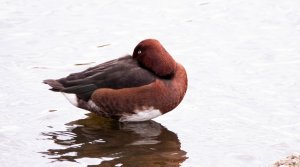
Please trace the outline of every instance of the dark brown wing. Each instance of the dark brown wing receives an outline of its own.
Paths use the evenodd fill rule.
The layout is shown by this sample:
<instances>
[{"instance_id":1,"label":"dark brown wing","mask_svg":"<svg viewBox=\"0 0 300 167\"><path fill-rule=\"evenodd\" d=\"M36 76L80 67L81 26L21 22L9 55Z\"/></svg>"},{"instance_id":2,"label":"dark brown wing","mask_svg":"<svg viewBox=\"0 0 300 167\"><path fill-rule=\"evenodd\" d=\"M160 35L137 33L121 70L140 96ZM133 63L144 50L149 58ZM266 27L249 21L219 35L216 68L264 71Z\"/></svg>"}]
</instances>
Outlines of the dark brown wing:
<instances>
[{"instance_id":1,"label":"dark brown wing","mask_svg":"<svg viewBox=\"0 0 300 167\"><path fill-rule=\"evenodd\" d=\"M132 56L126 56L121 58L110 61L90 68L84 71L77 73L70 74L69 76L56 80L45 80L44 82L53 88L50 90L68 93L72 93L76 94L78 98L88 101L90 98L94 90L101 88L105 88L118 89L124 88L137 87L149 84L154 81L156 77L155 77L153 73L139 66L136 60L132 59Z\"/></svg>"}]
</instances>

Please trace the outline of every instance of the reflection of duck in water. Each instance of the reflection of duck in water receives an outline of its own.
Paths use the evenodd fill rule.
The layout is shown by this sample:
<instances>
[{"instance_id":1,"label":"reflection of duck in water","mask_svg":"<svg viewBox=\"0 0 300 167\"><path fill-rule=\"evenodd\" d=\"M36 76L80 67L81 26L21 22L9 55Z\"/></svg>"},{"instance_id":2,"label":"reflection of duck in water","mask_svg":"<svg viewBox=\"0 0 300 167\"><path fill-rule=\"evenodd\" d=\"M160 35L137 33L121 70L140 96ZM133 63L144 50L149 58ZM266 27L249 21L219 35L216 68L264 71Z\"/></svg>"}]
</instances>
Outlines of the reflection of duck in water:
<instances>
[{"instance_id":1,"label":"reflection of duck in water","mask_svg":"<svg viewBox=\"0 0 300 167\"><path fill-rule=\"evenodd\" d=\"M114 166L117 164L123 164L123 166L137 167L178 166L186 159L186 152L180 149L180 142L176 134L168 130L157 122L152 121L136 123L120 123L114 120L102 119L90 113L88 118L79 120L69 123L72 127L65 131L61 131L42 133L57 144L65 146L67 148L59 149L50 149L42 153L49 155L49 159L54 159L58 161L75 161L82 158L109 158L113 160L102 161L101 166ZM74 155L70 155L70 153L77 153ZM67 140L66 137L70 137Z\"/></svg>"}]
</instances>

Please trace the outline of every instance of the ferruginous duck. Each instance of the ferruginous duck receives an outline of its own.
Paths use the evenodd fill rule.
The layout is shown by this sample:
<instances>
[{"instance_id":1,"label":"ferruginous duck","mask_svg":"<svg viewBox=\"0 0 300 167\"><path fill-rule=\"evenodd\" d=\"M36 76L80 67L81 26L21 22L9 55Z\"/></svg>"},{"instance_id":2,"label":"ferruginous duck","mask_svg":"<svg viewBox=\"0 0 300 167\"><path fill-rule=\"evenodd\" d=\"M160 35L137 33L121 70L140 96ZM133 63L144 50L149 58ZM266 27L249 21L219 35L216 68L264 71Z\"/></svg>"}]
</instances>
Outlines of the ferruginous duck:
<instances>
[{"instance_id":1,"label":"ferruginous duck","mask_svg":"<svg viewBox=\"0 0 300 167\"><path fill-rule=\"evenodd\" d=\"M183 66L175 61L158 40L152 39L147 39L140 42L135 48L131 57L130 55L106 62L81 72L71 74L67 77L55 80L53 79L44 80L44 83L52 87L50 90L63 93L71 103L77 107L90 111L105 117L109 117L117 119L122 122L133 121L144 121L152 119L173 110L182 101L187 89L187 75Z\"/></svg>"}]
</instances>

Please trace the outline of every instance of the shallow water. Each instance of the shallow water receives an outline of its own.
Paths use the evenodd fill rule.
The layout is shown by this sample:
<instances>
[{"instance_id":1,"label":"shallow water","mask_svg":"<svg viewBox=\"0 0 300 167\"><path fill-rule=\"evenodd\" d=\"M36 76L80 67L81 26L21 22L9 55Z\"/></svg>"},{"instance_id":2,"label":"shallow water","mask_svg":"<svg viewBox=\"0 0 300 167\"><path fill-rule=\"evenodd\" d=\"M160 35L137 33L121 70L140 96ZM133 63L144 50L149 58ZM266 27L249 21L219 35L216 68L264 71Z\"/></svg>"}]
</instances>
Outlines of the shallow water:
<instances>
[{"instance_id":1,"label":"shallow water","mask_svg":"<svg viewBox=\"0 0 300 167\"><path fill-rule=\"evenodd\" d=\"M150 121L138 123L123 123L99 117L90 113L87 118L77 120L66 124L67 129L63 131L51 131L42 133L45 139L52 140L55 144L63 146L63 148L51 148L46 151L41 153L45 154L47 158L51 159L53 163L61 161L80 162L81 159L94 159L100 163L87 164L90 166L97 166L97 164L101 164L101 166L116 166L120 165L129 166L147 166L151 167L156 166L177 166L186 159L186 152L181 149L180 142L176 134L170 131L155 121Z\"/></svg>"},{"instance_id":2,"label":"shallow water","mask_svg":"<svg viewBox=\"0 0 300 167\"><path fill-rule=\"evenodd\" d=\"M2 0L0 7L0 99L0 166L85 166L89 165L112 166L160 166L174 166L195 167L208 166L221 167L225 166L238 167L268 166L277 160L292 153L300 151L300 83L300 0L277 1L257 0L247 2L226 0L200 1L195 0L164 2L155 0L141 3L134 0L117 1L75 0L53 1L38 0L27 1L15 0ZM79 71L93 65L131 53L136 44L144 38L158 38L174 58L185 66L189 79L188 91L182 103L173 111L150 122L138 124L122 124L88 115L86 111L75 108L61 95L48 90L48 86L41 83L43 79L63 77L70 73Z\"/></svg>"}]
</instances>

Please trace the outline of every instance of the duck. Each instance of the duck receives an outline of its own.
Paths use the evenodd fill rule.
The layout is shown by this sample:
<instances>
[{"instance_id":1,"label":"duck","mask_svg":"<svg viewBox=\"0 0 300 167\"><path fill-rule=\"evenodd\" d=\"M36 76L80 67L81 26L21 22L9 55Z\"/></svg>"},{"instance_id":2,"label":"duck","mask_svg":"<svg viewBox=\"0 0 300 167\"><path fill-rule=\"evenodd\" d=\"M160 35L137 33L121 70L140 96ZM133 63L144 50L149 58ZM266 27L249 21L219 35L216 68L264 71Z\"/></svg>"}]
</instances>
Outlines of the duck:
<instances>
[{"instance_id":1,"label":"duck","mask_svg":"<svg viewBox=\"0 0 300 167\"><path fill-rule=\"evenodd\" d=\"M53 92L60 92L75 106L99 115L103 117L107 117L115 119L121 122L135 122L148 121L171 111L179 105L183 99L187 90L188 82L187 74L185 68L181 64L176 62L158 40L154 39L146 39L138 43L134 49L132 55L128 55L112 60L103 63L87 69L81 72L72 73L66 77L58 79L47 79L42 82L48 84Z\"/></svg>"}]
</instances>

